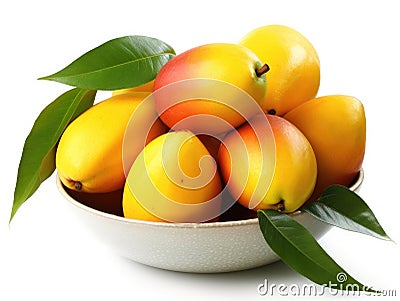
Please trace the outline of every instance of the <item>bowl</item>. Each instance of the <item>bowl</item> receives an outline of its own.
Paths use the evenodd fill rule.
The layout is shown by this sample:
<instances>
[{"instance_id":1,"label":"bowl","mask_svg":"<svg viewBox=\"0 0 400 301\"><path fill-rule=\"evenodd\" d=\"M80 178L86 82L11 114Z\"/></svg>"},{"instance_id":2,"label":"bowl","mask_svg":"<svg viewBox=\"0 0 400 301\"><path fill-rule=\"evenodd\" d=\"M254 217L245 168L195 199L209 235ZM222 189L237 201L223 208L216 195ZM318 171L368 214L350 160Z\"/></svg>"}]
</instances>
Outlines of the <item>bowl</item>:
<instances>
[{"instance_id":1,"label":"bowl","mask_svg":"<svg viewBox=\"0 0 400 301\"><path fill-rule=\"evenodd\" d=\"M129 219L122 217L122 208L115 203L121 199L121 191L105 194L87 194L77 193L66 188L57 176L57 185L61 193L68 202L80 221L90 228L97 237L118 254L143 264L167 270L197 273L213 273L237 271L254 268L278 261L279 257L273 252L265 241L258 224L258 220L254 212L243 208L239 205L232 207L218 222L198 223L177 223L151 222ZM293 218L304 226L318 239L328 232L331 226L320 221L305 212L298 211L291 214ZM349 187L352 191L358 191L363 181L364 174L362 169Z\"/></svg>"}]
</instances>

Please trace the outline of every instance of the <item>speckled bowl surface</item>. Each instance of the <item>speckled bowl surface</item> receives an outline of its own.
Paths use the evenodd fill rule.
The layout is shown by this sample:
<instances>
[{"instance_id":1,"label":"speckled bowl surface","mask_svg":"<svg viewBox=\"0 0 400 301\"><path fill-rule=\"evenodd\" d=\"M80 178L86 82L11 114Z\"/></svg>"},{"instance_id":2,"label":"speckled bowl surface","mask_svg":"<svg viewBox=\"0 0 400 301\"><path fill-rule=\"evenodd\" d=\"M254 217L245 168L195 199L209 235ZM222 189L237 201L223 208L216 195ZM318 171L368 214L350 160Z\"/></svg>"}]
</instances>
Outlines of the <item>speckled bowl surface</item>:
<instances>
[{"instance_id":1,"label":"speckled bowl surface","mask_svg":"<svg viewBox=\"0 0 400 301\"><path fill-rule=\"evenodd\" d=\"M120 255L149 266L175 271L201 273L212 273L236 271L259 267L279 260L278 256L271 250L265 241L259 228L258 219L254 217L253 213L246 212L239 208L233 208L230 216L240 216L244 219L236 220L229 220L229 212L225 217L225 221L202 223L171 223L149 222L124 218L121 215L121 209L115 206L115 200L120 200L121 192L100 195L78 194L65 188L57 177L58 188L80 220L96 234L100 240L113 249ZM295 212L291 216L303 225L318 239L328 231L331 226L321 222L304 212ZM354 192L359 190L363 180L363 171L361 171L350 187Z\"/></svg>"}]
</instances>

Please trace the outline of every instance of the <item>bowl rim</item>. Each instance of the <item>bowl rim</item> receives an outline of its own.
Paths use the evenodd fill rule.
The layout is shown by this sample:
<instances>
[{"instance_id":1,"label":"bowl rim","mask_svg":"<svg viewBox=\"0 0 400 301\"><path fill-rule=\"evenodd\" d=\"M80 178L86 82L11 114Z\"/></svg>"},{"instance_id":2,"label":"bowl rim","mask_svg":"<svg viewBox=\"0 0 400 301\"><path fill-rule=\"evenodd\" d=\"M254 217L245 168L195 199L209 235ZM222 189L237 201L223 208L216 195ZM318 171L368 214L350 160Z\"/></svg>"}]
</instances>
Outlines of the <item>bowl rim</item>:
<instances>
[{"instance_id":1,"label":"bowl rim","mask_svg":"<svg viewBox=\"0 0 400 301\"><path fill-rule=\"evenodd\" d=\"M258 224L258 218L244 219L244 220L208 222L206 223L180 223L160 222L156 222L133 219L123 217L108 213L92 208L81 203L70 196L66 191L62 183L58 174L57 174L56 178L57 186L61 194L73 205L91 214L117 222L128 224L144 225L148 226L159 227L184 228L210 228L231 227L247 225L253 225ZM358 189L362 183L364 179L364 170L361 168L354 183L348 188L353 191ZM289 214L293 216L304 214L306 212L299 210Z\"/></svg>"}]
</instances>

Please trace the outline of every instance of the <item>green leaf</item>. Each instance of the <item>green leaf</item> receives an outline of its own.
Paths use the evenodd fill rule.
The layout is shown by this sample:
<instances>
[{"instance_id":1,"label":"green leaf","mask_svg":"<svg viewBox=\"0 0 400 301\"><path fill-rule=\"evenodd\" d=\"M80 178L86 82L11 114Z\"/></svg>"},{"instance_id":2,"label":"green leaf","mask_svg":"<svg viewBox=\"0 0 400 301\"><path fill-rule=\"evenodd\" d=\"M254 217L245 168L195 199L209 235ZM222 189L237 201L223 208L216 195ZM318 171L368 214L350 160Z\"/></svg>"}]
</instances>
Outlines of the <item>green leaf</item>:
<instances>
[{"instance_id":1,"label":"green leaf","mask_svg":"<svg viewBox=\"0 0 400 301\"><path fill-rule=\"evenodd\" d=\"M381 226L372 211L360 196L346 187L339 185L332 185L326 189L317 201L305 205L302 209L321 221L325 222L344 229L370 235L377 238L388 240L390 239Z\"/></svg>"},{"instance_id":2,"label":"green leaf","mask_svg":"<svg viewBox=\"0 0 400 301\"><path fill-rule=\"evenodd\" d=\"M67 125L85 110L92 106L97 92L75 88L63 94L47 106L40 114L36 120L25 142L18 170L17 180L14 195L14 200L11 213L10 222L21 205L37 190L41 183L51 175L55 169L55 156L57 143Z\"/></svg>"},{"instance_id":3,"label":"green leaf","mask_svg":"<svg viewBox=\"0 0 400 301\"><path fill-rule=\"evenodd\" d=\"M127 36L111 40L95 48L84 54L62 70L52 75L40 78L41 79L51 80L85 89L96 90L113 90L138 86L146 83L154 79L162 66L172 58L175 54L173 48L167 44L157 39L143 36Z\"/></svg>"},{"instance_id":4,"label":"green leaf","mask_svg":"<svg viewBox=\"0 0 400 301\"><path fill-rule=\"evenodd\" d=\"M259 221L260 228L266 241L273 251L290 267L302 275L314 282L334 289L345 290L360 290L376 292L369 287L363 285L352 277L337 264L322 248L306 228L297 222L288 215L274 210L260 210L257 212Z\"/></svg>"}]
</instances>

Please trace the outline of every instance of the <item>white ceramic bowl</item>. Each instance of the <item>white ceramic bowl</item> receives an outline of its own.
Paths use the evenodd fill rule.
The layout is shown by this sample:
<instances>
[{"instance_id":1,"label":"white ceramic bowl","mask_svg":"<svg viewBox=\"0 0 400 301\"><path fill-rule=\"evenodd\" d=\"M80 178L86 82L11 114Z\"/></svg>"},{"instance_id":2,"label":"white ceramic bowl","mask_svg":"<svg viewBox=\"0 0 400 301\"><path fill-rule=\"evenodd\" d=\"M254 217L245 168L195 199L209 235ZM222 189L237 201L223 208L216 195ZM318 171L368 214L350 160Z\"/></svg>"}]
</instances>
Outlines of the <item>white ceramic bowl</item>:
<instances>
[{"instance_id":1,"label":"white ceramic bowl","mask_svg":"<svg viewBox=\"0 0 400 301\"><path fill-rule=\"evenodd\" d=\"M129 219L118 216L120 209L109 205L121 196L119 192L110 194L92 195L77 194L66 189L57 177L57 184L61 193L68 201L80 220L88 227L104 242L119 254L140 263L159 268L176 271L202 273L212 273L244 270L261 266L277 261L279 257L269 248L260 231L257 218L205 223L171 223L149 222ZM291 216L303 225L318 239L329 230L330 226L317 220L305 212L295 212ZM363 173L362 169L350 188L354 191L358 191L363 180Z\"/></svg>"}]
</instances>

